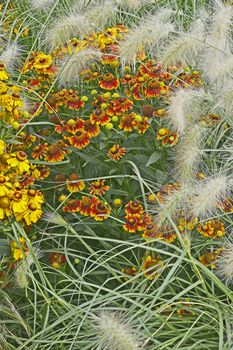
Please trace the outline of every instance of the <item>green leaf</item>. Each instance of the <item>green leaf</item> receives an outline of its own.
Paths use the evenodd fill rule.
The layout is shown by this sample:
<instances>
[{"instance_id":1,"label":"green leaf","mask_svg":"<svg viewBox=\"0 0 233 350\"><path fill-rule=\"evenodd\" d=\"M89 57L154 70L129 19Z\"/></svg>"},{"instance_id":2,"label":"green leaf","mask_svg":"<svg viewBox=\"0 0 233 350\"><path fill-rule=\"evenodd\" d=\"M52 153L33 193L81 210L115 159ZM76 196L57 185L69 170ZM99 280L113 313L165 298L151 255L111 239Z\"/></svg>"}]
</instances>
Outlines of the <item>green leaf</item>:
<instances>
[{"instance_id":1,"label":"green leaf","mask_svg":"<svg viewBox=\"0 0 233 350\"><path fill-rule=\"evenodd\" d=\"M156 163L160 158L161 157L161 153L157 151L155 151L150 157L146 165L147 167L151 165L152 164Z\"/></svg>"}]
</instances>

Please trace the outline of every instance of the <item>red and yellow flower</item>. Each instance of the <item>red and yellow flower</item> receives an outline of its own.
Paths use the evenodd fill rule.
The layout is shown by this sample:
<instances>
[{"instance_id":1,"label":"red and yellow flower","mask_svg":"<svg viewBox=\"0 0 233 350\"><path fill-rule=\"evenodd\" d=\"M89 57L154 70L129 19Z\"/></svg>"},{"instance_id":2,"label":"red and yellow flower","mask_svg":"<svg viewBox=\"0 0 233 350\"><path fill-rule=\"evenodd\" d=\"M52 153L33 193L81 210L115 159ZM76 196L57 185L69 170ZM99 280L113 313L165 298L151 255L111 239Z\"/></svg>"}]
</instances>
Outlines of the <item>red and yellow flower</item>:
<instances>
[{"instance_id":1,"label":"red and yellow flower","mask_svg":"<svg viewBox=\"0 0 233 350\"><path fill-rule=\"evenodd\" d=\"M120 147L120 145L116 144L112 146L109 150L107 154L110 159L117 161L121 159L126 153L126 149L124 147Z\"/></svg>"},{"instance_id":2,"label":"red and yellow flower","mask_svg":"<svg viewBox=\"0 0 233 350\"><path fill-rule=\"evenodd\" d=\"M109 186L105 185L105 180L97 180L93 182L92 182L89 188L89 193L92 195L96 196L100 196L104 194L105 194L105 192L109 190Z\"/></svg>"}]
</instances>

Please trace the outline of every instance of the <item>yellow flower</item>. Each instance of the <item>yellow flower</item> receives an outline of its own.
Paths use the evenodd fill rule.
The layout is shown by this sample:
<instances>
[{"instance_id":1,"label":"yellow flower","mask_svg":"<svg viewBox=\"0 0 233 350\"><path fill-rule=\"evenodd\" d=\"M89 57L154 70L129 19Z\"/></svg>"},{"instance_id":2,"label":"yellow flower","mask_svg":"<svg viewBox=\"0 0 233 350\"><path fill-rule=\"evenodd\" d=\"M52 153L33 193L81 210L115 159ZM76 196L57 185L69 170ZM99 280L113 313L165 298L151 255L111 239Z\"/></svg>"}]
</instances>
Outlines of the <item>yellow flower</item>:
<instances>
[{"instance_id":1,"label":"yellow flower","mask_svg":"<svg viewBox=\"0 0 233 350\"><path fill-rule=\"evenodd\" d=\"M144 271L144 275L147 279L151 280L158 276L159 274L157 270L162 263L162 261L158 255L154 257L156 258L153 259L150 255L148 256L147 256L142 267L142 271Z\"/></svg>"},{"instance_id":2,"label":"yellow flower","mask_svg":"<svg viewBox=\"0 0 233 350\"><path fill-rule=\"evenodd\" d=\"M27 210L27 206L28 200L26 193L26 190L20 190L22 191L17 191L13 194L12 203L12 209L14 213L23 213Z\"/></svg>"},{"instance_id":3,"label":"yellow flower","mask_svg":"<svg viewBox=\"0 0 233 350\"><path fill-rule=\"evenodd\" d=\"M17 261L24 258L26 253L28 252L28 247L27 247L25 239L23 237L19 237L19 241L21 246L18 245L17 242L16 242L12 240L11 243L11 249L13 254L13 258Z\"/></svg>"},{"instance_id":4,"label":"yellow flower","mask_svg":"<svg viewBox=\"0 0 233 350\"><path fill-rule=\"evenodd\" d=\"M12 156L7 160L7 164L12 167L16 167L20 174L25 173L23 172L28 172L30 166L29 162L27 158L27 154L26 153L22 151L19 151L10 155Z\"/></svg>"},{"instance_id":5,"label":"yellow flower","mask_svg":"<svg viewBox=\"0 0 233 350\"><path fill-rule=\"evenodd\" d=\"M2 140L0 140L0 154L3 154L4 152L5 146L5 142Z\"/></svg>"},{"instance_id":6,"label":"yellow flower","mask_svg":"<svg viewBox=\"0 0 233 350\"><path fill-rule=\"evenodd\" d=\"M0 64L0 80L7 80L9 77L8 73L5 71L4 66L3 64Z\"/></svg>"},{"instance_id":7,"label":"yellow flower","mask_svg":"<svg viewBox=\"0 0 233 350\"><path fill-rule=\"evenodd\" d=\"M33 65L35 69L42 69L47 68L51 65L53 60L51 55L47 55L43 53L41 53L35 58L34 63Z\"/></svg>"},{"instance_id":8,"label":"yellow flower","mask_svg":"<svg viewBox=\"0 0 233 350\"><path fill-rule=\"evenodd\" d=\"M5 196L1 196L0 199L0 220L3 220L5 217L10 215L11 213L10 208L9 210L11 202L9 197Z\"/></svg>"},{"instance_id":9,"label":"yellow flower","mask_svg":"<svg viewBox=\"0 0 233 350\"><path fill-rule=\"evenodd\" d=\"M0 176L0 197L4 196L8 196L11 192L12 185L9 181L9 177L1 175Z\"/></svg>"},{"instance_id":10,"label":"yellow flower","mask_svg":"<svg viewBox=\"0 0 233 350\"><path fill-rule=\"evenodd\" d=\"M37 204L34 202L29 201L27 204L27 208L24 212L20 213L14 213L17 221L21 221L23 219L29 227L32 223L36 223L41 217L43 212L41 208L41 206L38 202Z\"/></svg>"}]
</instances>

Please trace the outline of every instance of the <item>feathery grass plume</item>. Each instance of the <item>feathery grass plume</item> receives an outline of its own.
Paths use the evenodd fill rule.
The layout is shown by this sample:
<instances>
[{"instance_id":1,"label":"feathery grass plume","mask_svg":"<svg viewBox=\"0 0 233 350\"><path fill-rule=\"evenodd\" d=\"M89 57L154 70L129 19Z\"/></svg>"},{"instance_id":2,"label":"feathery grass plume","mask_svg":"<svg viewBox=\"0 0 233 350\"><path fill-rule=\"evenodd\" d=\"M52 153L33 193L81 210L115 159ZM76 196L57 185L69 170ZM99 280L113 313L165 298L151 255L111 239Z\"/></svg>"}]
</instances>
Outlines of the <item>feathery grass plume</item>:
<instances>
[{"instance_id":1,"label":"feathery grass plume","mask_svg":"<svg viewBox=\"0 0 233 350\"><path fill-rule=\"evenodd\" d=\"M180 211L181 210L187 207L186 205L186 201L188 188L184 186L182 186L178 189L174 189L170 194L163 197L163 201L158 203L159 205L157 209L156 210L157 213L156 218L156 223L160 226L164 225L166 222L168 218L170 218L175 219L177 215Z\"/></svg>"},{"instance_id":2,"label":"feathery grass plume","mask_svg":"<svg viewBox=\"0 0 233 350\"><path fill-rule=\"evenodd\" d=\"M124 41L122 41L119 47L120 53L120 57L123 65L127 63L128 64L135 64L138 53L143 50L151 50L157 45L160 40L167 38L170 32L174 30L174 26L172 23L170 18L173 12L172 10L167 8L163 8L155 13L154 15L149 15L141 19L141 23L130 30L126 35Z\"/></svg>"},{"instance_id":3,"label":"feathery grass plume","mask_svg":"<svg viewBox=\"0 0 233 350\"><path fill-rule=\"evenodd\" d=\"M201 103L206 96L205 91L202 89L196 90L191 88L189 89L184 89L180 88L175 94L171 96L169 105L168 110L168 117L172 122L174 128L178 133L182 133L189 122L190 124L190 119L193 120L197 119L201 112Z\"/></svg>"},{"instance_id":4,"label":"feathery grass plume","mask_svg":"<svg viewBox=\"0 0 233 350\"><path fill-rule=\"evenodd\" d=\"M16 43L12 43L12 44L9 43L5 48L3 52L1 53L0 58L0 62L2 62L7 70L10 71L14 68L18 66L22 52L22 48Z\"/></svg>"},{"instance_id":5,"label":"feathery grass plume","mask_svg":"<svg viewBox=\"0 0 233 350\"><path fill-rule=\"evenodd\" d=\"M99 61L101 57L101 53L98 51L91 48L87 48L79 52L75 52L69 56L67 56L60 68L58 70L58 80L61 85L65 85L76 82L79 82L80 78L80 73L91 64L95 63Z\"/></svg>"},{"instance_id":6,"label":"feathery grass plume","mask_svg":"<svg viewBox=\"0 0 233 350\"><path fill-rule=\"evenodd\" d=\"M113 22L116 17L117 11L117 7L112 0L104 0L106 1L101 1L93 2L93 6L91 2L90 3L90 8L89 6L85 14L85 15L92 27L96 29L96 30L100 29L104 29L107 24L111 19Z\"/></svg>"},{"instance_id":7,"label":"feathery grass plume","mask_svg":"<svg viewBox=\"0 0 233 350\"><path fill-rule=\"evenodd\" d=\"M101 349L112 350L135 350L139 349L137 337L137 334L128 323L124 320L120 314L114 312L102 311L96 320L95 327Z\"/></svg>"},{"instance_id":8,"label":"feathery grass plume","mask_svg":"<svg viewBox=\"0 0 233 350\"><path fill-rule=\"evenodd\" d=\"M197 19L193 24L191 28L187 33L183 32L177 38L173 38L162 50L159 56L159 60L165 69L170 65L183 64L181 65L190 64L196 64L197 57L204 46L203 42L205 38L205 18L207 17L207 13L202 12L202 17Z\"/></svg>"},{"instance_id":9,"label":"feathery grass plume","mask_svg":"<svg viewBox=\"0 0 233 350\"><path fill-rule=\"evenodd\" d=\"M198 166L202 159L203 153L204 153L201 147L201 142L204 131L204 128L199 124L190 124L185 130L184 134L180 138L178 143L176 146L174 155L176 168L175 169L176 176L178 181L183 184L185 183L187 184L193 181L198 171Z\"/></svg>"},{"instance_id":10,"label":"feathery grass plume","mask_svg":"<svg viewBox=\"0 0 233 350\"><path fill-rule=\"evenodd\" d=\"M30 5L35 9L39 9L43 11L46 11L50 5L54 2L56 1L54 0L30 0Z\"/></svg>"},{"instance_id":11,"label":"feathery grass plume","mask_svg":"<svg viewBox=\"0 0 233 350\"><path fill-rule=\"evenodd\" d=\"M217 97L217 101L215 105L216 110L218 107L226 109L228 113L229 112L232 113L233 105L233 79L229 79L221 88L219 93Z\"/></svg>"},{"instance_id":12,"label":"feathery grass plume","mask_svg":"<svg viewBox=\"0 0 233 350\"><path fill-rule=\"evenodd\" d=\"M233 15L233 6L225 4L221 1L216 0L215 3L216 8L216 12L213 19L209 34L207 38L206 42L209 47L207 47L203 58L202 69L204 73L209 80L211 82L215 81L218 76L220 68L224 62L230 51L229 47L229 43L230 33Z\"/></svg>"},{"instance_id":13,"label":"feathery grass plume","mask_svg":"<svg viewBox=\"0 0 233 350\"><path fill-rule=\"evenodd\" d=\"M151 0L116 0L117 5L121 7L125 10L137 10L149 3L153 1Z\"/></svg>"},{"instance_id":14,"label":"feathery grass plume","mask_svg":"<svg viewBox=\"0 0 233 350\"><path fill-rule=\"evenodd\" d=\"M229 188L229 184L227 176L220 174L214 177L206 178L205 182L201 184L196 185L193 189L193 193L191 207L192 216L197 217L205 218L214 214L220 201L226 198Z\"/></svg>"},{"instance_id":15,"label":"feathery grass plume","mask_svg":"<svg viewBox=\"0 0 233 350\"><path fill-rule=\"evenodd\" d=\"M31 252L28 252L24 259L23 260L17 268L14 277L14 281L15 279L16 284L19 288L24 289L28 287L29 281L29 276L31 267L34 263L35 260L37 260L43 255L41 251L37 249L35 249L34 252L34 257Z\"/></svg>"},{"instance_id":16,"label":"feathery grass plume","mask_svg":"<svg viewBox=\"0 0 233 350\"><path fill-rule=\"evenodd\" d=\"M228 285L232 285L233 281L233 243L231 242L226 242L222 247L223 249L220 254L217 260L216 264L217 270L216 268L216 273L220 279L222 279Z\"/></svg>"},{"instance_id":17,"label":"feathery grass plume","mask_svg":"<svg viewBox=\"0 0 233 350\"><path fill-rule=\"evenodd\" d=\"M47 211L43 213L43 215L42 219L47 222L50 223L56 224L58 226L67 226L67 223L63 218L58 212L49 212Z\"/></svg>"},{"instance_id":18,"label":"feathery grass plume","mask_svg":"<svg viewBox=\"0 0 233 350\"><path fill-rule=\"evenodd\" d=\"M76 12L71 10L71 14L61 16L53 21L50 27L47 31L45 40L52 50L63 45L70 39L74 37L79 36L83 37L92 33L93 32L93 28L84 14L80 13L76 9Z\"/></svg>"}]
</instances>

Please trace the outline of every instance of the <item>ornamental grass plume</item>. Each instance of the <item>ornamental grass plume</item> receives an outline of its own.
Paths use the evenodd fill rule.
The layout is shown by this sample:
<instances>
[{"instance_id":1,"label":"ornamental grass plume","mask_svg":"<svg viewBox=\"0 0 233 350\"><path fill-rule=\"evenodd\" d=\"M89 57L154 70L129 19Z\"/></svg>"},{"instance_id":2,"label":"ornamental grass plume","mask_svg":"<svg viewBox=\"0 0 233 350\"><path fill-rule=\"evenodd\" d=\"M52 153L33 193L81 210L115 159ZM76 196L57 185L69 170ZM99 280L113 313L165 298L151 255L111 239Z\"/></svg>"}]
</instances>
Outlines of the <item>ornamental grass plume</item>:
<instances>
[{"instance_id":1,"label":"ornamental grass plume","mask_svg":"<svg viewBox=\"0 0 233 350\"><path fill-rule=\"evenodd\" d=\"M70 39L78 36L83 37L90 35L97 29L102 30L106 25L108 20L112 19L116 16L117 8L112 1L102 1L97 4L94 2L89 5L85 10L82 2L78 2L73 8L69 10L68 14L62 15L54 20L50 27L47 31L45 41L49 45L51 49L62 46L64 44Z\"/></svg>"},{"instance_id":2,"label":"ornamental grass plume","mask_svg":"<svg viewBox=\"0 0 233 350\"><path fill-rule=\"evenodd\" d=\"M16 43L7 43L9 44L5 47L0 56L0 62L4 64L5 68L9 71L11 71L18 66L22 52L22 48L15 42Z\"/></svg>"},{"instance_id":3,"label":"ornamental grass plume","mask_svg":"<svg viewBox=\"0 0 233 350\"><path fill-rule=\"evenodd\" d=\"M201 12L201 18L198 18L193 24L191 28L188 32L182 32L177 38L173 38L168 44L164 46L159 56L159 60L165 68L171 65L186 65L191 63L194 64L196 63L198 57L204 46L204 42L206 34L205 33L205 20L207 16L207 12Z\"/></svg>"},{"instance_id":4,"label":"ornamental grass plume","mask_svg":"<svg viewBox=\"0 0 233 350\"><path fill-rule=\"evenodd\" d=\"M30 0L30 4L33 9L37 9L39 10L46 11L50 5L54 2L56 1L54 0Z\"/></svg>"},{"instance_id":5,"label":"ornamental grass plume","mask_svg":"<svg viewBox=\"0 0 233 350\"><path fill-rule=\"evenodd\" d=\"M199 124L190 124L186 129L184 133L180 138L175 150L174 156L175 160L176 172L175 170L177 181L183 184L187 184L192 182L195 178L198 171L198 167L201 161L202 161L202 157L204 152L201 146L202 136L203 138L204 128Z\"/></svg>"},{"instance_id":6,"label":"ornamental grass plume","mask_svg":"<svg viewBox=\"0 0 233 350\"><path fill-rule=\"evenodd\" d=\"M214 82L218 78L219 70L221 70L222 65L230 53L230 47L229 38L230 40L231 27L233 16L233 6L226 4L219 0L215 0L215 5L216 11L211 24L210 31L207 37L206 44L208 45L205 51L203 58L202 69L206 77L210 82Z\"/></svg>"},{"instance_id":7,"label":"ornamental grass plume","mask_svg":"<svg viewBox=\"0 0 233 350\"><path fill-rule=\"evenodd\" d=\"M167 8L163 8L155 13L154 15L149 14L144 18L142 18L141 23L130 30L126 35L124 41L122 41L119 47L120 55L121 60L123 65L126 64L135 64L137 58L137 54L145 50L151 51L161 40L167 38L170 32L174 30L174 26L171 21L171 17L173 12L172 10Z\"/></svg>"},{"instance_id":8,"label":"ornamental grass plume","mask_svg":"<svg viewBox=\"0 0 233 350\"><path fill-rule=\"evenodd\" d=\"M216 273L220 279L224 281L227 285L232 285L233 281L233 243L231 242L227 242L222 246L222 250L217 260L216 265Z\"/></svg>"},{"instance_id":9,"label":"ornamental grass plume","mask_svg":"<svg viewBox=\"0 0 233 350\"><path fill-rule=\"evenodd\" d=\"M45 213L44 211L43 217L42 219L47 222L50 223L56 224L58 226L62 226L66 227L68 225L66 220L57 212L50 212L46 211Z\"/></svg>"},{"instance_id":10,"label":"ornamental grass plume","mask_svg":"<svg viewBox=\"0 0 233 350\"><path fill-rule=\"evenodd\" d=\"M196 185L193 189L193 193L191 205L191 212L193 217L197 217L204 218L212 216L216 211L218 205L223 199L227 197L229 186L228 177L224 175L220 174L214 177L210 177L206 178L204 182L201 184Z\"/></svg>"},{"instance_id":11,"label":"ornamental grass plume","mask_svg":"<svg viewBox=\"0 0 233 350\"><path fill-rule=\"evenodd\" d=\"M95 328L98 338L99 345L101 349L112 350L135 350L139 349L137 333L135 331L122 317L119 313L113 312L103 311L98 316L95 324Z\"/></svg>"},{"instance_id":12,"label":"ornamental grass plume","mask_svg":"<svg viewBox=\"0 0 233 350\"><path fill-rule=\"evenodd\" d=\"M89 65L98 62L101 58L101 53L98 51L91 48L86 48L79 52L75 52L68 56L66 56L66 58L63 62L61 66L58 70L58 80L61 85L68 85L75 82L79 82L80 78L80 73L85 69L89 67Z\"/></svg>"},{"instance_id":13,"label":"ornamental grass plume","mask_svg":"<svg viewBox=\"0 0 233 350\"><path fill-rule=\"evenodd\" d=\"M31 267L34 263L36 259L37 260L43 255L41 251L37 249L35 249L34 252L34 257L31 252L28 252L23 260L18 266L15 272L14 279L16 283L16 284L19 288L24 289L28 287L30 279L30 277L29 279Z\"/></svg>"},{"instance_id":14,"label":"ornamental grass plume","mask_svg":"<svg viewBox=\"0 0 233 350\"><path fill-rule=\"evenodd\" d=\"M152 0L116 0L116 4L121 7L124 9L122 10L128 10L130 11L137 10L148 4L152 2Z\"/></svg>"},{"instance_id":15,"label":"ornamental grass plume","mask_svg":"<svg viewBox=\"0 0 233 350\"><path fill-rule=\"evenodd\" d=\"M185 128L191 122L198 119L198 118L203 111L203 107L202 103L206 95L204 90L202 89L197 90L190 88L189 89L181 88L175 94L171 96L169 105L168 110L168 117L171 121L176 132L180 133L184 132Z\"/></svg>"}]
</instances>

